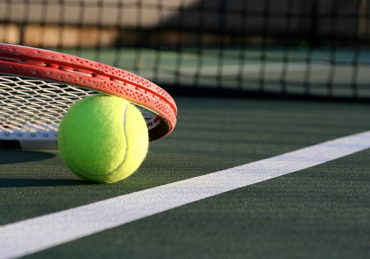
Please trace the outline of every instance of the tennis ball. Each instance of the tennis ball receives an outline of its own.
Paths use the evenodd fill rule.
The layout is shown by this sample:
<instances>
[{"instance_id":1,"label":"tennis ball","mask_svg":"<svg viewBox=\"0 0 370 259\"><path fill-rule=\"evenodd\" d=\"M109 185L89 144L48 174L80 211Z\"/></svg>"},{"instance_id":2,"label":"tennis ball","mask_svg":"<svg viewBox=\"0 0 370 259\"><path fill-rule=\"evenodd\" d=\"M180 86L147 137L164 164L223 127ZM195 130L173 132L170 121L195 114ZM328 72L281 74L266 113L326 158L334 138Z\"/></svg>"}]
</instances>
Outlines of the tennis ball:
<instances>
[{"instance_id":1,"label":"tennis ball","mask_svg":"<svg viewBox=\"0 0 370 259\"><path fill-rule=\"evenodd\" d=\"M113 183L126 178L138 169L146 156L148 145L148 130L144 119L140 111L133 105L124 99L118 97L103 95L94 95L78 101L72 105L61 121L58 134L58 144L61 157L69 169L77 175L86 180L102 183Z\"/></svg>"}]
</instances>

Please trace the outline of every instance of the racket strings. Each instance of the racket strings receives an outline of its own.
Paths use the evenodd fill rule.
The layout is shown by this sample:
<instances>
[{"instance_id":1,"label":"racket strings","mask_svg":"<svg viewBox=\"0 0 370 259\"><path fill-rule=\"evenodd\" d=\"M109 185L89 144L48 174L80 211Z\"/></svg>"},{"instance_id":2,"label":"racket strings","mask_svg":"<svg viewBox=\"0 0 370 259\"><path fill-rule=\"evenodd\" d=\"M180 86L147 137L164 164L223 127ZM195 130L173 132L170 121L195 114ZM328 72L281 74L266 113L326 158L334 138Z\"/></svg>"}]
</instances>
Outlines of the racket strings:
<instances>
[{"instance_id":1,"label":"racket strings","mask_svg":"<svg viewBox=\"0 0 370 259\"><path fill-rule=\"evenodd\" d=\"M30 139L35 138L55 138L57 133L59 123L70 106L77 101L90 95L98 93L97 92L82 88L60 83L46 81L38 79L23 77L7 74L0 74L0 139L17 139L26 138ZM160 118L152 112L143 108L138 107L142 113L147 123L149 129L158 125Z\"/></svg>"}]
</instances>

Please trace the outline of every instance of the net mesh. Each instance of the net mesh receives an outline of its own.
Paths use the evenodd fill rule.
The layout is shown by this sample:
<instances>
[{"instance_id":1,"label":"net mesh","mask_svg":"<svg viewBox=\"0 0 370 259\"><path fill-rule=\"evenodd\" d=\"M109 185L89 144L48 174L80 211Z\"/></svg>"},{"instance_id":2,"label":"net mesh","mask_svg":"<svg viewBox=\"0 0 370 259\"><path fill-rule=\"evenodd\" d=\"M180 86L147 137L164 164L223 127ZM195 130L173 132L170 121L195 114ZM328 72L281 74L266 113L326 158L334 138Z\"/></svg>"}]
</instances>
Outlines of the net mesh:
<instances>
[{"instance_id":1,"label":"net mesh","mask_svg":"<svg viewBox=\"0 0 370 259\"><path fill-rule=\"evenodd\" d=\"M63 0L54 1L34 0L2 0L0 4L0 41L58 50L119 67L139 74L167 89L172 93L198 93L201 88L204 92L224 94L229 91L249 93L310 96L322 96L330 98L344 97L351 99L370 98L368 70L370 63L369 0L344 1L340 0L265 0L258 1L242 0Z\"/></svg>"},{"instance_id":2,"label":"net mesh","mask_svg":"<svg viewBox=\"0 0 370 259\"><path fill-rule=\"evenodd\" d=\"M263 0L259 1L243 0L62 0L55 1L34 0L1 0L0 5L0 42L19 44L50 49L95 60L131 71L153 81L171 93L224 95L228 93L284 96L342 98L353 100L370 99L370 15L369 0ZM77 100L91 94L91 92L62 84L5 75L0 75L0 129L3 138L9 136L11 130L20 136L26 132L46 137L49 132L53 132L68 107Z\"/></svg>"}]
</instances>

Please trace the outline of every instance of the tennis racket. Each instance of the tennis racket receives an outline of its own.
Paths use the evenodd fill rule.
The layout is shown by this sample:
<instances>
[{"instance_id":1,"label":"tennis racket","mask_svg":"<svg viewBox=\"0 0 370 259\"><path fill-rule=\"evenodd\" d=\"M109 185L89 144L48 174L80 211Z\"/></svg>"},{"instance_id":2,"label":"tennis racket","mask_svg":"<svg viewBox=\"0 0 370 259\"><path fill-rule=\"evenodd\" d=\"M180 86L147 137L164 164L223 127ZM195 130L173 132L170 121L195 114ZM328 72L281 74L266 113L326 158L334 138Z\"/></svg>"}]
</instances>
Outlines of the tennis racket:
<instances>
[{"instance_id":1,"label":"tennis racket","mask_svg":"<svg viewBox=\"0 0 370 259\"><path fill-rule=\"evenodd\" d=\"M24 46L0 43L0 148L31 149L57 149L57 139L58 125L70 106L78 100L93 94L100 93L121 97L126 99L138 107L146 120L149 132L149 137L151 141L162 138L170 134L176 126L177 107L171 96L157 85L141 77L127 71L97 62L66 54Z\"/></svg>"}]
</instances>

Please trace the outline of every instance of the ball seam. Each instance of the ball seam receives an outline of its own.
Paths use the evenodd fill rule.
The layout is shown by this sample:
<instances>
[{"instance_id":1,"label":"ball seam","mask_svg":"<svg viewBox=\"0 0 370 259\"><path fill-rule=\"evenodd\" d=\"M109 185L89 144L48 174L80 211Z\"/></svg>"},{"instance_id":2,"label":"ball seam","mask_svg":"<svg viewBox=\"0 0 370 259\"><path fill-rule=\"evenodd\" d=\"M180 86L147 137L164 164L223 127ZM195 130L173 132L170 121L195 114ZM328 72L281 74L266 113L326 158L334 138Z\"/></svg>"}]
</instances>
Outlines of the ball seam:
<instances>
[{"instance_id":1,"label":"ball seam","mask_svg":"<svg viewBox=\"0 0 370 259\"><path fill-rule=\"evenodd\" d=\"M127 125L126 121L127 119L127 113L129 108L129 104L125 104L124 109L123 116L124 114L123 121L123 134L125 138L126 145L124 155L122 160L116 168L107 173L101 175L107 176L106 175L112 174L122 166L125 161L127 157L129 142L128 144L127 127L126 129Z\"/></svg>"}]
</instances>

